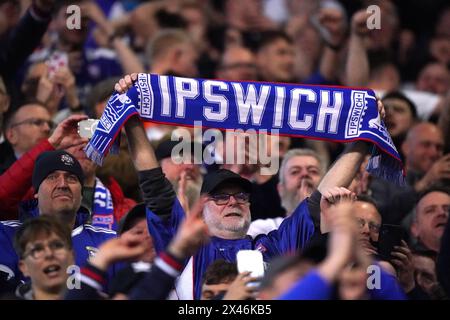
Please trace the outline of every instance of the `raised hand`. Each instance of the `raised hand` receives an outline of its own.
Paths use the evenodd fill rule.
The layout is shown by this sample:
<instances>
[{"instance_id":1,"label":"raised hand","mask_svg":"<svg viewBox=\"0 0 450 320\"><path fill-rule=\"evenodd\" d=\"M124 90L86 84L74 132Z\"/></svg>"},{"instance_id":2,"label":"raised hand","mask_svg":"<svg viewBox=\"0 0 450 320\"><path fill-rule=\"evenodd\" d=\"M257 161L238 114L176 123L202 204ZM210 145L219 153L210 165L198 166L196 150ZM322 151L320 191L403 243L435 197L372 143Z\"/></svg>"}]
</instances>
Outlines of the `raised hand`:
<instances>
[{"instance_id":1,"label":"raised hand","mask_svg":"<svg viewBox=\"0 0 450 320\"><path fill-rule=\"evenodd\" d=\"M186 170L183 170L180 175L180 180L179 178L178 185L177 196L180 203L187 217L188 216L190 215L189 201L188 198L186 194L187 174Z\"/></svg>"},{"instance_id":2,"label":"raised hand","mask_svg":"<svg viewBox=\"0 0 450 320\"><path fill-rule=\"evenodd\" d=\"M326 259L318 266L318 272L331 283L337 278L344 267L354 260L356 253L356 242L358 232L356 223L352 213L352 201L350 197L343 197L340 201L335 203L333 209L334 210L333 214L334 216L331 223L331 230L328 247L328 253Z\"/></svg>"},{"instance_id":3,"label":"raised hand","mask_svg":"<svg viewBox=\"0 0 450 320\"><path fill-rule=\"evenodd\" d=\"M322 211L328 211L332 208L336 209L336 205L340 202L345 202L349 200L356 200L356 194L346 188L342 187L334 187L327 190L322 191L322 197L320 205Z\"/></svg>"},{"instance_id":4,"label":"raised hand","mask_svg":"<svg viewBox=\"0 0 450 320\"><path fill-rule=\"evenodd\" d=\"M351 23L351 30L352 34L362 37L366 36L368 35L370 31L367 27L367 20L370 16L370 12L369 14L365 9L358 11L352 16Z\"/></svg>"},{"instance_id":5,"label":"raised hand","mask_svg":"<svg viewBox=\"0 0 450 320\"><path fill-rule=\"evenodd\" d=\"M321 214L321 229L322 233L329 231L333 220L336 214L338 209L337 205L341 202L354 201L356 198L356 194L346 188L342 187L334 187L321 191L322 195L320 204Z\"/></svg>"},{"instance_id":6,"label":"raised hand","mask_svg":"<svg viewBox=\"0 0 450 320\"><path fill-rule=\"evenodd\" d=\"M52 134L48 139L49 143L57 150L66 149L72 146L76 146L82 144L87 143L88 139L79 136L77 126L78 122L89 118L85 115L72 115L60 123L58 125L55 129Z\"/></svg>"},{"instance_id":7,"label":"raised hand","mask_svg":"<svg viewBox=\"0 0 450 320\"><path fill-rule=\"evenodd\" d=\"M90 263L101 270L105 271L110 265L116 262L133 260L138 258L145 252L146 248L145 244L141 241L142 239L140 235L136 235L128 233L118 238L114 238L107 241L102 244L99 249L95 256L90 259Z\"/></svg>"},{"instance_id":8,"label":"raised hand","mask_svg":"<svg viewBox=\"0 0 450 320\"><path fill-rule=\"evenodd\" d=\"M137 80L137 73L132 73L131 75L127 75L120 79L115 85L114 89L119 93L124 93L133 86L133 82Z\"/></svg>"},{"instance_id":9,"label":"raised hand","mask_svg":"<svg viewBox=\"0 0 450 320\"><path fill-rule=\"evenodd\" d=\"M39 79L38 85L36 93L36 99L42 103L47 104L51 98L53 93L54 93L54 88L55 86L53 80L49 78L48 73L48 69L46 66L45 71L45 72Z\"/></svg>"},{"instance_id":10,"label":"raised hand","mask_svg":"<svg viewBox=\"0 0 450 320\"><path fill-rule=\"evenodd\" d=\"M202 217L204 205L207 200L207 197L201 197L194 205L192 209L179 228L172 242L169 244L168 251L179 259L184 259L189 257L196 253L201 246L209 241L209 233L208 228Z\"/></svg>"},{"instance_id":11,"label":"raised hand","mask_svg":"<svg viewBox=\"0 0 450 320\"><path fill-rule=\"evenodd\" d=\"M377 95L377 103L378 111L381 117L381 119L384 119L386 115L385 107L384 106L380 98Z\"/></svg>"},{"instance_id":12,"label":"raised hand","mask_svg":"<svg viewBox=\"0 0 450 320\"><path fill-rule=\"evenodd\" d=\"M431 185L441 179L450 179L450 153L442 157L434 163L432 167L428 170L424 177L416 184L416 191L420 191Z\"/></svg>"},{"instance_id":13,"label":"raised hand","mask_svg":"<svg viewBox=\"0 0 450 320\"><path fill-rule=\"evenodd\" d=\"M257 290L257 287L249 285L250 282L253 282L259 280L256 278L250 277L250 272L244 272L237 275L235 279L230 285L226 293L223 298L223 300L244 300L253 299Z\"/></svg>"},{"instance_id":14,"label":"raised hand","mask_svg":"<svg viewBox=\"0 0 450 320\"><path fill-rule=\"evenodd\" d=\"M62 67L57 70L54 76L53 81L55 84L59 85L63 88L66 98L68 104L71 109L79 107L80 103L79 101L75 78L72 72L66 67Z\"/></svg>"},{"instance_id":15,"label":"raised hand","mask_svg":"<svg viewBox=\"0 0 450 320\"><path fill-rule=\"evenodd\" d=\"M51 12L54 8L56 1L54 0L36 0L35 2L34 0L34 5L39 9L45 12Z\"/></svg>"},{"instance_id":16,"label":"raised hand","mask_svg":"<svg viewBox=\"0 0 450 320\"><path fill-rule=\"evenodd\" d=\"M298 203L301 203L305 198L310 197L314 189L314 188L310 179L304 178L302 178L300 184L300 188L298 188L297 193L297 197Z\"/></svg>"},{"instance_id":17,"label":"raised hand","mask_svg":"<svg viewBox=\"0 0 450 320\"><path fill-rule=\"evenodd\" d=\"M394 266L397 272L398 279L403 288L406 292L410 292L415 287L414 268L411 251L408 246L404 240L401 241L401 246L395 246L394 251L390 252L393 257L390 261Z\"/></svg>"},{"instance_id":18,"label":"raised hand","mask_svg":"<svg viewBox=\"0 0 450 320\"><path fill-rule=\"evenodd\" d=\"M326 7L320 9L318 18L322 26L327 29L329 35L329 39L325 39L331 43L331 45L336 46L340 46L345 39L346 34L347 26L345 19L345 13L338 8L330 7Z\"/></svg>"}]
</instances>

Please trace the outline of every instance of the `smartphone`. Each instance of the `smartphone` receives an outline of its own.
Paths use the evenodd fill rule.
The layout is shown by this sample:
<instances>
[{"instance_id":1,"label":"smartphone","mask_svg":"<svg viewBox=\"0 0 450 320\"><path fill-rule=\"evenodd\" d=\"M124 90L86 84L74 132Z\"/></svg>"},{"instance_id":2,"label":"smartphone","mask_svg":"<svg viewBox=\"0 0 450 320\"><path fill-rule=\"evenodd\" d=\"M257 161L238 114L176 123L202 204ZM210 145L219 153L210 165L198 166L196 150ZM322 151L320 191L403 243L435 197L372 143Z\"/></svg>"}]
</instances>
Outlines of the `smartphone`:
<instances>
[{"instance_id":1,"label":"smartphone","mask_svg":"<svg viewBox=\"0 0 450 320\"><path fill-rule=\"evenodd\" d=\"M88 120L83 120L79 122L78 123L78 134L83 138L91 139L96 129L99 122L99 120L97 119L86 119Z\"/></svg>"},{"instance_id":2,"label":"smartphone","mask_svg":"<svg viewBox=\"0 0 450 320\"><path fill-rule=\"evenodd\" d=\"M48 67L48 78L52 80L54 76L59 69L63 67L67 67L68 65L68 57L67 53L60 51L54 51L50 56L46 62L46 63Z\"/></svg>"},{"instance_id":3,"label":"smartphone","mask_svg":"<svg viewBox=\"0 0 450 320\"><path fill-rule=\"evenodd\" d=\"M399 225L383 224L380 229L379 235L378 248L378 253L381 258L385 260L389 260L392 259L391 253L394 249L395 246L401 246L401 240L406 238L405 236L405 232L401 226Z\"/></svg>"},{"instance_id":4,"label":"smartphone","mask_svg":"<svg viewBox=\"0 0 450 320\"><path fill-rule=\"evenodd\" d=\"M250 275L252 277L261 279L264 275L264 264L263 257L261 252L256 250L240 250L237 254L237 267L239 273L246 272L251 272ZM259 286L259 281L251 282L247 285L252 286Z\"/></svg>"}]
</instances>

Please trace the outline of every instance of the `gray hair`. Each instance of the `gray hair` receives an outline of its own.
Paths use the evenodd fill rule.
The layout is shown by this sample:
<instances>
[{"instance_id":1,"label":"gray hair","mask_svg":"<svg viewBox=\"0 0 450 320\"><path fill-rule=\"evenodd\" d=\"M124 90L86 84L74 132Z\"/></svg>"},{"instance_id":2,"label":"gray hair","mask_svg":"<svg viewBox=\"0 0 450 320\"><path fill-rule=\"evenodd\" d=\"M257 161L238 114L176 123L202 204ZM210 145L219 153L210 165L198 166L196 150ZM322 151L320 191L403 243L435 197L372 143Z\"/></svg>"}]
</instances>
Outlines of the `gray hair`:
<instances>
[{"instance_id":1,"label":"gray hair","mask_svg":"<svg viewBox=\"0 0 450 320\"><path fill-rule=\"evenodd\" d=\"M279 174L279 182L284 185L285 181L284 173L287 163L291 158L299 156L309 156L313 157L319 162L319 166L320 172L322 176L324 175L328 166L327 162L326 161L320 154L315 151L311 149L303 148L296 148L288 151L284 156L280 167Z\"/></svg>"}]
</instances>

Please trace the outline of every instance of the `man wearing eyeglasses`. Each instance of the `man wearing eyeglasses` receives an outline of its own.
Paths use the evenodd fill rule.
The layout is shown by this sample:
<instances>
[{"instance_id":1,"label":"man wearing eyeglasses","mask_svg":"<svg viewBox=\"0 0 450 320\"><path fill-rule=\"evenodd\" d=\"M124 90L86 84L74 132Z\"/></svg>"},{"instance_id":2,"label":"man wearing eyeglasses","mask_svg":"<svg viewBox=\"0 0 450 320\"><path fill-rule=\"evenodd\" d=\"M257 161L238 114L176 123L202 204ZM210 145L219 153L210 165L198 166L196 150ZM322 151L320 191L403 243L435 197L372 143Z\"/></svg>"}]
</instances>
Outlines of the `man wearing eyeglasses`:
<instances>
[{"instance_id":1,"label":"man wearing eyeglasses","mask_svg":"<svg viewBox=\"0 0 450 320\"><path fill-rule=\"evenodd\" d=\"M0 145L0 154L2 155L0 159L0 175L4 172L18 159L25 153L32 149L35 146L42 140L48 138L53 127L50 115L45 106L39 103L30 103L22 106L10 115L6 120L4 131L6 141Z\"/></svg>"},{"instance_id":2,"label":"man wearing eyeglasses","mask_svg":"<svg viewBox=\"0 0 450 320\"><path fill-rule=\"evenodd\" d=\"M354 214L360 233L359 242L361 246L366 253L370 255L376 255L377 251L374 245L374 243L378 242L379 237L379 233L382 221L381 215L378 211L376 204L372 199L363 195L359 195L353 205L354 209Z\"/></svg>"},{"instance_id":3,"label":"man wearing eyeglasses","mask_svg":"<svg viewBox=\"0 0 450 320\"><path fill-rule=\"evenodd\" d=\"M329 227L331 217L320 211L320 226L313 220L308 199L303 200L289 217L285 219L278 229L266 235L259 235L254 238L246 235L251 219L249 196L251 189L250 181L226 169L221 169L205 176L200 192L204 198L203 209L203 216L211 235L211 241L200 248L198 253L185 262L185 268L177 282L172 298L185 299L200 299L202 278L208 266L216 260L221 259L235 263L237 252L241 250L257 250L262 253L264 261L268 262L274 257L301 249L306 245L317 231L326 232ZM148 228L153 238L156 252L162 252L174 236L180 224L186 215L170 183L164 175L159 165L152 146L149 141L142 123L137 116L131 116L125 124L125 128L129 145L131 158L138 173L140 186L147 209ZM335 200L352 192L344 188L349 186L371 146L362 140L350 144L346 151L324 176L318 187L323 199L331 203ZM115 85L116 92L125 92L133 83L132 76L126 76ZM379 112L383 114L383 105L379 102Z\"/></svg>"},{"instance_id":4,"label":"man wearing eyeglasses","mask_svg":"<svg viewBox=\"0 0 450 320\"><path fill-rule=\"evenodd\" d=\"M262 252L264 261L268 262L274 257L303 248L310 239L318 230L309 211L309 204L307 200L302 201L290 216L275 230L267 235L260 235L254 238L246 235L251 219L249 196L251 192L251 185L250 181L226 169L221 169L205 176L201 189L201 193L205 200L203 211L203 216L212 237L210 243L204 245L197 254L185 262L185 268L178 281L172 298L185 299L199 299L201 292L201 279L207 267L217 259L223 259L230 262L236 262L236 255L239 250L258 250ZM137 117L131 117L125 125L130 149L130 154L139 176L140 185L147 208L147 221L157 252L162 252L174 235L185 214L170 183L165 177L158 163L152 147L146 136L144 128ZM324 176L323 190L327 190L336 185L348 185L351 181L369 148L364 142L355 144L335 165L330 175Z\"/></svg>"}]
</instances>

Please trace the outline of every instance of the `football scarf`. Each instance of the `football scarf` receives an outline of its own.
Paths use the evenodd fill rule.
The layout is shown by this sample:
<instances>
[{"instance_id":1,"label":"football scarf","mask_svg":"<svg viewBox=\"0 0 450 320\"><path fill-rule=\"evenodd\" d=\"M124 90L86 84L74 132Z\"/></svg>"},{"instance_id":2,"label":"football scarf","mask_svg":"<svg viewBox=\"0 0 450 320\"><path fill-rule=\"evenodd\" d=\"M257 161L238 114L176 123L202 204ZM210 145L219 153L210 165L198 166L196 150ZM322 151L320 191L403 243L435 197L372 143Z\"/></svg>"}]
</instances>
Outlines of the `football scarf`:
<instances>
[{"instance_id":1,"label":"football scarf","mask_svg":"<svg viewBox=\"0 0 450 320\"><path fill-rule=\"evenodd\" d=\"M115 92L110 98L94 134L85 150L88 156L101 166L104 157L110 152L117 152L119 131L130 116L137 115L144 121L180 126L211 128L223 130L253 130L262 134L274 134L347 143L356 140L366 140L374 145L367 169L370 173L401 185L405 182L402 161L383 122L379 116L375 94L371 89L256 82L238 82L187 78L140 73L134 85L126 93L120 94Z\"/></svg>"}]
</instances>

